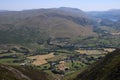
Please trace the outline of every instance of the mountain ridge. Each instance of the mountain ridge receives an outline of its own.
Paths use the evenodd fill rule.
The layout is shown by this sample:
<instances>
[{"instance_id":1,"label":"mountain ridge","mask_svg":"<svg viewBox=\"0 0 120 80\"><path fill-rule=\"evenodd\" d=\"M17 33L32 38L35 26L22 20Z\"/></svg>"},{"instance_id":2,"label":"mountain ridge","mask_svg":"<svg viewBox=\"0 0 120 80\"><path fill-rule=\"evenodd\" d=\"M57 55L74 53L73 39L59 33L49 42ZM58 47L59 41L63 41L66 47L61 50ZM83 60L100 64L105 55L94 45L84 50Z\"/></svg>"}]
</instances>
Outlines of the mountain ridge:
<instances>
[{"instance_id":1,"label":"mountain ridge","mask_svg":"<svg viewBox=\"0 0 120 80\"><path fill-rule=\"evenodd\" d=\"M74 38L80 36L92 36L96 35L92 28L93 28L91 24L91 20L88 20L90 19L86 17L87 15L83 11L76 9L78 10L71 8L56 8L54 9L40 9L34 10L20 11L16 11L4 12L0 14L0 28L1 32L0 35L1 37L0 42L3 43L10 43L14 42L18 43L29 42L35 42L42 39L45 40L49 38L50 37L56 38L57 37L67 37ZM20 40L21 38L21 41L17 41ZM4 33L6 34L3 34ZM43 34L45 35L42 35ZM10 41L7 41L8 40Z\"/></svg>"}]
</instances>

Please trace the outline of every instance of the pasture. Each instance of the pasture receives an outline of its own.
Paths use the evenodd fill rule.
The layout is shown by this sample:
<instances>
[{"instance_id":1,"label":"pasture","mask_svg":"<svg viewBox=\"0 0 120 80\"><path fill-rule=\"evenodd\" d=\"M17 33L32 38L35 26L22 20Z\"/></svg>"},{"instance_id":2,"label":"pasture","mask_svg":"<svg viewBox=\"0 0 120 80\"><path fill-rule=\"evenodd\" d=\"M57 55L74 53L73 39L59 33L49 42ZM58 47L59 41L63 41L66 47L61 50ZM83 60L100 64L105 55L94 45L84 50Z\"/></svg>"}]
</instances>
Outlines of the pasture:
<instances>
[{"instance_id":1,"label":"pasture","mask_svg":"<svg viewBox=\"0 0 120 80\"><path fill-rule=\"evenodd\" d=\"M51 54L40 55L32 56L26 58L31 59L33 60L32 64L38 66L48 63L47 62L46 60L54 57L54 53L49 53Z\"/></svg>"}]
</instances>

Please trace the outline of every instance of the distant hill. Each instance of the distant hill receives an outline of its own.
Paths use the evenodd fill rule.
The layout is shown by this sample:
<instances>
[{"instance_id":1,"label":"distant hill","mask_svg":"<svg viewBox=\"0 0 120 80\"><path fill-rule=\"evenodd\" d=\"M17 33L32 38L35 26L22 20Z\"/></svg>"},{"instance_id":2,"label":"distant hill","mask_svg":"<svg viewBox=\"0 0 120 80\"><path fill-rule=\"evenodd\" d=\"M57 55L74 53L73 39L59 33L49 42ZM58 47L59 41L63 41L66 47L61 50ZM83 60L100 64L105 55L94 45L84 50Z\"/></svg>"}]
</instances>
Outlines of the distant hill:
<instances>
[{"instance_id":1,"label":"distant hill","mask_svg":"<svg viewBox=\"0 0 120 80\"><path fill-rule=\"evenodd\" d=\"M0 12L7 12L9 10L0 10Z\"/></svg>"},{"instance_id":2,"label":"distant hill","mask_svg":"<svg viewBox=\"0 0 120 80\"><path fill-rule=\"evenodd\" d=\"M93 17L95 17L93 18L97 21L100 26L104 26L104 29L109 31L112 32L120 32L120 26L119 28L120 22L120 9L112 9L108 11L95 11L87 12L87 14ZM96 18L97 19L95 19L95 18Z\"/></svg>"},{"instance_id":3,"label":"distant hill","mask_svg":"<svg viewBox=\"0 0 120 80\"><path fill-rule=\"evenodd\" d=\"M102 47L107 45L107 46L111 45L112 46L118 47L120 42L117 40L119 40L119 36L113 36L109 34L114 33L119 33L120 31L120 26L119 28L120 22L120 16L119 12L120 10L113 10L102 12L89 12L85 13L85 12L76 8L62 7L60 8L40 9L27 10L19 11L14 11L0 12L0 44L22 44L37 43L44 44L51 39L52 40L58 38L69 38L73 43L85 45L95 46L97 45L98 47L102 45ZM116 43L115 41L116 39Z\"/></svg>"},{"instance_id":4,"label":"distant hill","mask_svg":"<svg viewBox=\"0 0 120 80\"><path fill-rule=\"evenodd\" d=\"M95 64L90 67L88 67L90 68L84 71L80 74L78 75L76 79L73 80L120 80L120 50L117 50L113 52L108 54L104 59L98 62L95 63L97 64Z\"/></svg>"},{"instance_id":5,"label":"distant hill","mask_svg":"<svg viewBox=\"0 0 120 80\"><path fill-rule=\"evenodd\" d=\"M87 13L91 15L94 17L105 19L108 19L112 21L116 21L120 20L120 10L118 9L112 9L108 11L92 11Z\"/></svg>"},{"instance_id":6,"label":"distant hill","mask_svg":"<svg viewBox=\"0 0 120 80\"><path fill-rule=\"evenodd\" d=\"M4 12L0 13L0 44L11 43L25 43L34 42L32 43L39 41L45 41L49 38L64 37L74 38L80 36L94 36L97 34L93 32L93 29L92 22L84 12L78 9L73 8L61 7L61 8L43 9L28 10L22 11L12 11Z\"/></svg>"}]
</instances>

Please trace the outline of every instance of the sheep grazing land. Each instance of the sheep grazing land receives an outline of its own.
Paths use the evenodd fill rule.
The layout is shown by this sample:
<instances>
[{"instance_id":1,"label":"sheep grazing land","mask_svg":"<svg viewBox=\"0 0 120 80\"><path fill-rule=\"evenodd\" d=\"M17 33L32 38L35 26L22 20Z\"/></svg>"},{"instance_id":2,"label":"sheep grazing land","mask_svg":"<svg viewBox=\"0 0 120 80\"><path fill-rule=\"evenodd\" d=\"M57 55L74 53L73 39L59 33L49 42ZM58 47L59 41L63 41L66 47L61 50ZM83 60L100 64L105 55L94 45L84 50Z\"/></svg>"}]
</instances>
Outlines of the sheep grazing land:
<instances>
[{"instance_id":1,"label":"sheep grazing land","mask_svg":"<svg viewBox=\"0 0 120 80\"><path fill-rule=\"evenodd\" d=\"M33 60L32 64L38 66L44 64L48 63L47 62L46 59L49 59L54 57L54 53L49 53L51 54L40 55L32 56L28 57L28 59L32 59Z\"/></svg>"}]
</instances>

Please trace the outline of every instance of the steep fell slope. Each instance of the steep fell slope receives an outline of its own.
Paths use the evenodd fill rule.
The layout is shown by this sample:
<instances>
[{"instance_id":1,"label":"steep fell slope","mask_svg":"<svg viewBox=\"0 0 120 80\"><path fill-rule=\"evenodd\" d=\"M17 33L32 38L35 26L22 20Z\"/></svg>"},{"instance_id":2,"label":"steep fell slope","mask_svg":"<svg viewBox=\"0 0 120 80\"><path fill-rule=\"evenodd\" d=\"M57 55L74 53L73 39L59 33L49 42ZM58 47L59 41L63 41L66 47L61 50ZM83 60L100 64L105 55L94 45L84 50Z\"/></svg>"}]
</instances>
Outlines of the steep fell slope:
<instances>
[{"instance_id":1,"label":"steep fell slope","mask_svg":"<svg viewBox=\"0 0 120 80\"><path fill-rule=\"evenodd\" d=\"M120 50L117 50L109 54L101 61L97 63L90 68L86 70L77 76L77 78L73 80L120 80Z\"/></svg>"},{"instance_id":2,"label":"steep fell slope","mask_svg":"<svg viewBox=\"0 0 120 80\"><path fill-rule=\"evenodd\" d=\"M54 78L46 73L40 70L33 68L35 67L25 66L11 66L0 64L0 79L3 80L54 80Z\"/></svg>"}]
</instances>

